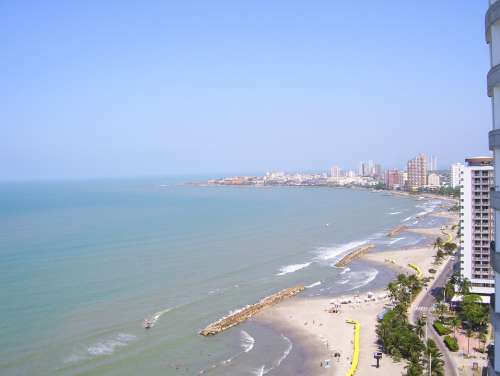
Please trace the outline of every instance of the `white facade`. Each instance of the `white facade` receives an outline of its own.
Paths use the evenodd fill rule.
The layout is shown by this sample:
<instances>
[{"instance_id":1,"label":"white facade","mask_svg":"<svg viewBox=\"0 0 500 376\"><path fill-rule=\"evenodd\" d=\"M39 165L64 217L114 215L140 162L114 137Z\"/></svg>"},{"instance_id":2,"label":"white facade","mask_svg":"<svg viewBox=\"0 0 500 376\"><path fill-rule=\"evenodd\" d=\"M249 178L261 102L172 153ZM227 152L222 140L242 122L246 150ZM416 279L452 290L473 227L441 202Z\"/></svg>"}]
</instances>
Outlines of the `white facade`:
<instances>
[{"instance_id":1,"label":"white facade","mask_svg":"<svg viewBox=\"0 0 500 376\"><path fill-rule=\"evenodd\" d=\"M429 171L436 171L438 170L437 165L437 157L435 156L431 156L429 160Z\"/></svg>"},{"instance_id":2,"label":"white facade","mask_svg":"<svg viewBox=\"0 0 500 376\"><path fill-rule=\"evenodd\" d=\"M485 32L486 40L489 45L490 55L490 64L491 68L487 75L487 93L492 102L492 115L493 129L489 134L489 146L494 154L495 166L499 166L500 148L500 1L496 0L489 0L489 7L485 17ZM492 319L495 329L494 372L500 376L500 299L495 299L494 315L492 313ZM496 229L496 234L500 234L500 194L497 188L492 194L492 205L495 211ZM494 264L496 286L500 286L500 248L499 243L496 239L495 244L493 266ZM500 172L496 170L495 183L496 187L500 186Z\"/></svg>"},{"instance_id":3,"label":"white facade","mask_svg":"<svg viewBox=\"0 0 500 376\"><path fill-rule=\"evenodd\" d=\"M451 165L451 177L450 181L451 185L452 188L456 188L460 186L460 179L461 173L464 167L465 166L461 163L456 163Z\"/></svg>"},{"instance_id":4,"label":"white facade","mask_svg":"<svg viewBox=\"0 0 500 376\"><path fill-rule=\"evenodd\" d=\"M341 168L338 166L332 166L331 169L330 173L330 177L335 178L339 178L341 175Z\"/></svg>"},{"instance_id":5,"label":"white facade","mask_svg":"<svg viewBox=\"0 0 500 376\"><path fill-rule=\"evenodd\" d=\"M434 173L430 173L428 177L428 186L433 188L440 187L440 176Z\"/></svg>"},{"instance_id":6,"label":"white facade","mask_svg":"<svg viewBox=\"0 0 500 376\"><path fill-rule=\"evenodd\" d=\"M461 180L461 211L460 215L461 233L460 252L461 276L471 281L471 292L488 295L494 293L494 274L490 260L490 244L494 237L494 221L493 210L490 205L490 189L494 182L494 173L491 158L476 158L467 161L482 161L478 164L470 163L462 169Z\"/></svg>"}]
</instances>

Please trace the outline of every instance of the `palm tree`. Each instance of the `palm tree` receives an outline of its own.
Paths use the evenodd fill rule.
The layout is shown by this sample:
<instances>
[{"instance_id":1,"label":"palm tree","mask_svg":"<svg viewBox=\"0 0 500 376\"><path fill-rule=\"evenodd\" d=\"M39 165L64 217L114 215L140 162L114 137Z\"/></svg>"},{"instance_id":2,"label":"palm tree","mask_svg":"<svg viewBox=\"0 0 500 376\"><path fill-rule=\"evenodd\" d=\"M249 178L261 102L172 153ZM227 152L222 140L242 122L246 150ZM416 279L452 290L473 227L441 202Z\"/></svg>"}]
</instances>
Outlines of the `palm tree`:
<instances>
[{"instance_id":1,"label":"palm tree","mask_svg":"<svg viewBox=\"0 0 500 376\"><path fill-rule=\"evenodd\" d=\"M438 313L439 318L442 320L444 315L447 310L447 305L444 303L441 302L436 304L436 310Z\"/></svg>"},{"instance_id":2,"label":"palm tree","mask_svg":"<svg viewBox=\"0 0 500 376\"><path fill-rule=\"evenodd\" d=\"M422 338L424 336L425 332L424 327L425 329L426 324L426 320L421 317L416 321L415 331L418 337Z\"/></svg>"},{"instance_id":3,"label":"palm tree","mask_svg":"<svg viewBox=\"0 0 500 376\"><path fill-rule=\"evenodd\" d=\"M442 241L441 237L437 237L436 241L434 242L433 247L434 249L438 249L438 250L442 248L443 244L443 239Z\"/></svg>"},{"instance_id":4,"label":"palm tree","mask_svg":"<svg viewBox=\"0 0 500 376\"><path fill-rule=\"evenodd\" d=\"M451 242L447 242L443 245L443 249L449 254L451 254L457 249L457 245L455 243Z\"/></svg>"},{"instance_id":5,"label":"palm tree","mask_svg":"<svg viewBox=\"0 0 500 376\"><path fill-rule=\"evenodd\" d=\"M451 300L455 294L455 287L454 282L453 284L451 280L445 285L445 294L448 299Z\"/></svg>"},{"instance_id":6,"label":"palm tree","mask_svg":"<svg viewBox=\"0 0 500 376\"><path fill-rule=\"evenodd\" d=\"M459 285L459 289L461 294L464 295L468 295L470 294L471 286L471 281L466 278L464 278L460 280Z\"/></svg>"},{"instance_id":7,"label":"palm tree","mask_svg":"<svg viewBox=\"0 0 500 376\"><path fill-rule=\"evenodd\" d=\"M468 330L467 328L466 335L468 339L468 355L470 355L470 339L473 335L473 331L469 328Z\"/></svg>"},{"instance_id":8,"label":"palm tree","mask_svg":"<svg viewBox=\"0 0 500 376\"><path fill-rule=\"evenodd\" d=\"M478 338L482 345L482 352L484 353L487 340L487 334L482 331L481 331L478 336Z\"/></svg>"},{"instance_id":9,"label":"palm tree","mask_svg":"<svg viewBox=\"0 0 500 376\"><path fill-rule=\"evenodd\" d=\"M458 317L454 317L451 322L451 325L453 329L454 337L456 340L456 331L461 325L461 321Z\"/></svg>"},{"instance_id":10,"label":"palm tree","mask_svg":"<svg viewBox=\"0 0 500 376\"><path fill-rule=\"evenodd\" d=\"M423 368L420 361L412 358L411 360L405 368L406 370L405 376L422 376L423 374Z\"/></svg>"},{"instance_id":11,"label":"palm tree","mask_svg":"<svg viewBox=\"0 0 500 376\"><path fill-rule=\"evenodd\" d=\"M442 355L438 348L436 344L432 339L428 339L426 344L425 351L425 360L426 368L429 368L429 360L430 362L431 375L436 376L444 376L444 362L442 359Z\"/></svg>"}]
</instances>

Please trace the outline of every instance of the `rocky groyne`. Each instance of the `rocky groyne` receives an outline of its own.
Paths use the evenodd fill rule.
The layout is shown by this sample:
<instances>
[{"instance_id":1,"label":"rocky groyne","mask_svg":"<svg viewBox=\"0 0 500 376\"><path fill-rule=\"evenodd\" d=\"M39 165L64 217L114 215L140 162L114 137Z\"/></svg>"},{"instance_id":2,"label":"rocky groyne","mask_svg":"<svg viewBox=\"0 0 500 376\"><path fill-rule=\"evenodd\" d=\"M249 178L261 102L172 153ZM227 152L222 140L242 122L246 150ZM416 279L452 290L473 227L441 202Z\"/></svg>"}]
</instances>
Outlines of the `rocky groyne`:
<instances>
[{"instance_id":1,"label":"rocky groyne","mask_svg":"<svg viewBox=\"0 0 500 376\"><path fill-rule=\"evenodd\" d=\"M393 237L399 235L399 234L407 229L407 226L403 225L399 225L401 226L398 226L389 232L388 236L391 237Z\"/></svg>"},{"instance_id":2,"label":"rocky groyne","mask_svg":"<svg viewBox=\"0 0 500 376\"><path fill-rule=\"evenodd\" d=\"M303 291L305 287L301 285L295 287L284 289L279 292L269 296L252 305L249 305L234 312L209 325L199 333L204 336L211 336L217 334L241 323L254 316L263 310L272 306L286 299L294 296Z\"/></svg>"},{"instance_id":3,"label":"rocky groyne","mask_svg":"<svg viewBox=\"0 0 500 376\"><path fill-rule=\"evenodd\" d=\"M339 261L334 265L337 267L344 267L348 266L351 262L360 257L364 254L376 246L372 244L370 244L357 248L348 254L346 255Z\"/></svg>"}]
</instances>

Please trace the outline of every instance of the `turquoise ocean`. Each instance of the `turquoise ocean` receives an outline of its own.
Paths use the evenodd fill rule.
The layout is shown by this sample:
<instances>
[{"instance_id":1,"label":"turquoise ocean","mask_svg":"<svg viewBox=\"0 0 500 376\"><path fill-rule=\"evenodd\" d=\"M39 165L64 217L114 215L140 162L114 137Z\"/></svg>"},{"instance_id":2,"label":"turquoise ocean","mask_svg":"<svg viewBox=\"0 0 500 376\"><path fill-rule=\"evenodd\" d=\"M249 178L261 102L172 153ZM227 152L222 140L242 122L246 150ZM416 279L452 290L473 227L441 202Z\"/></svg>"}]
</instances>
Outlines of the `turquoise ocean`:
<instances>
[{"instance_id":1,"label":"turquoise ocean","mask_svg":"<svg viewBox=\"0 0 500 376\"><path fill-rule=\"evenodd\" d=\"M215 337L205 338L197 334L203 327L231 311L255 302L267 295L299 283L308 286L304 295L335 295L384 285L393 275L372 265L356 262L348 269L337 269L333 265L343 253L368 242L374 242L381 248L412 246L427 240L415 235L389 239L386 232L401 223L417 225L416 213L432 211L439 203L392 196L368 190L284 187L224 187L188 185L182 178L150 178L84 181L0 183L0 375L194 375L199 374L224 375L278 374L298 349L284 334L245 324ZM142 321L147 318L154 322L153 328L145 331Z\"/></svg>"}]
</instances>

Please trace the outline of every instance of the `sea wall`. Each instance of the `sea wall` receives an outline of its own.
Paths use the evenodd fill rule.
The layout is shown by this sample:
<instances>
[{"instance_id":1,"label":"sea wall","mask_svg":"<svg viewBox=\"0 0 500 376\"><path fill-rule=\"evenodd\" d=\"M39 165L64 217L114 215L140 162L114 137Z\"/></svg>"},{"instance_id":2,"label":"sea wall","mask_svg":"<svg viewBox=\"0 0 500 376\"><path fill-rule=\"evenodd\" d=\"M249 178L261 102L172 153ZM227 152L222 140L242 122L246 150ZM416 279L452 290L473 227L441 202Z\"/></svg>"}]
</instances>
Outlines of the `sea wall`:
<instances>
[{"instance_id":1,"label":"sea wall","mask_svg":"<svg viewBox=\"0 0 500 376\"><path fill-rule=\"evenodd\" d=\"M209 325L199 333L204 336L209 336L217 334L241 323L254 316L263 310L272 306L286 299L296 295L304 290L304 286L300 285L295 287L284 289L259 301L258 303L244 307L229 315Z\"/></svg>"}]
</instances>

